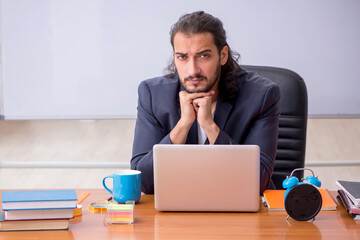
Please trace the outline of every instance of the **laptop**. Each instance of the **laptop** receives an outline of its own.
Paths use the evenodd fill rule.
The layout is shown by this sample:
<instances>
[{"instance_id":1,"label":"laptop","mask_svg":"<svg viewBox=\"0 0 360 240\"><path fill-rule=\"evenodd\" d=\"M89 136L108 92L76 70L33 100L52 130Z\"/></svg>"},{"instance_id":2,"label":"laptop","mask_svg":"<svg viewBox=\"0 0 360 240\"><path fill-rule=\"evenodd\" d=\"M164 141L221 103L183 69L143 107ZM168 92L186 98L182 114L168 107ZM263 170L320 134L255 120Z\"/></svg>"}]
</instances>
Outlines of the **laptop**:
<instances>
[{"instance_id":1,"label":"laptop","mask_svg":"<svg viewBox=\"0 0 360 240\"><path fill-rule=\"evenodd\" d=\"M194 145L184 144L180 145L170 144L159 144L153 146L154 176L154 195L155 209L158 211L203 211L210 212L214 211L221 212L255 212L259 210L260 186L260 172L259 168L260 160L260 148L256 145Z\"/></svg>"}]
</instances>

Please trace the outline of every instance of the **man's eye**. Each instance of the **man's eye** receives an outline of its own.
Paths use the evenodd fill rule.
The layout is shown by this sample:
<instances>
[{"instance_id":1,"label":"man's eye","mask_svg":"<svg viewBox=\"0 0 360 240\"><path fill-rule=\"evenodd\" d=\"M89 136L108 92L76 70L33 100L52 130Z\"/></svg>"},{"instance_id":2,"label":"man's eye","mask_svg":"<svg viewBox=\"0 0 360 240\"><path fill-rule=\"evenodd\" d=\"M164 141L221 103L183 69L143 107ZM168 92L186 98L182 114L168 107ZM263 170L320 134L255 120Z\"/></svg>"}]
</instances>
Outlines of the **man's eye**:
<instances>
[{"instance_id":1,"label":"man's eye","mask_svg":"<svg viewBox=\"0 0 360 240\"><path fill-rule=\"evenodd\" d=\"M200 55L200 58L208 58L210 56L207 54L204 54Z\"/></svg>"},{"instance_id":2,"label":"man's eye","mask_svg":"<svg viewBox=\"0 0 360 240\"><path fill-rule=\"evenodd\" d=\"M178 54L177 59L181 60L185 60L186 58L186 56L184 55L179 55Z\"/></svg>"}]
</instances>

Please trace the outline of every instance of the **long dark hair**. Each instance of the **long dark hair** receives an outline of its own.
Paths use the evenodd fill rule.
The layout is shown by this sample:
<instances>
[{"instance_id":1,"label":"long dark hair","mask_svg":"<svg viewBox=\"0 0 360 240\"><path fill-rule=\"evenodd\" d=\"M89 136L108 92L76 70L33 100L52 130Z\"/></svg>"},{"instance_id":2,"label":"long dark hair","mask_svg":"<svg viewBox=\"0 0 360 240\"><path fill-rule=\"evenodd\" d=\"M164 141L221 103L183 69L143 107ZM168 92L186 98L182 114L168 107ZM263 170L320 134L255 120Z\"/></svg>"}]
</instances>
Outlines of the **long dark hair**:
<instances>
[{"instance_id":1,"label":"long dark hair","mask_svg":"<svg viewBox=\"0 0 360 240\"><path fill-rule=\"evenodd\" d=\"M231 51L231 50L226 40L226 31L224 30L222 22L217 18L209 14L202 11L197 11L199 12L195 12L181 16L177 22L173 25L170 31L170 41L173 48L174 48L174 37L177 32L181 32L187 34L191 34L204 33L208 32L212 34L216 46L220 55L221 51L225 45L229 50L228 55L228 59L226 63L221 67L221 76L219 82L219 94L221 98L225 99L229 99L233 98L236 94L238 90L236 79L236 73L242 70L242 69L237 62L240 57L238 53ZM176 73L176 69L174 59L172 59L167 68L167 72L171 75Z\"/></svg>"}]
</instances>

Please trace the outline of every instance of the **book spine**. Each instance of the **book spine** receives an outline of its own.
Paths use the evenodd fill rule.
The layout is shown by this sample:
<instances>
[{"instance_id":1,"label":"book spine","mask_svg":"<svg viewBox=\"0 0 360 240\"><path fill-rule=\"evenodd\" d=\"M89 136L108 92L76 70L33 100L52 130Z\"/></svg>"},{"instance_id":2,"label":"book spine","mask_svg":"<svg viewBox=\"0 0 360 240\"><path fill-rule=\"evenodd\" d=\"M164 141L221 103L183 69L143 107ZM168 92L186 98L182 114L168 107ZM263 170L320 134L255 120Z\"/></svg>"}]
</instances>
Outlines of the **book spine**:
<instances>
[{"instance_id":1,"label":"book spine","mask_svg":"<svg viewBox=\"0 0 360 240\"><path fill-rule=\"evenodd\" d=\"M345 192L341 190L338 190L339 195L337 197L339 201L344 207L347 211L355 220L360 219L360 209L356 209L352 208L350 201L351 201L347 196Z\"/></svg>"},{"instance_id":2,"label":"book spine","mask_svg":"<svg viewBox=\"0 0 360 240\"><path fill-rule=\"evenodd\" d=\"M341 201L341 202L347 211L349 214L350 212L350 205L346 196L345 195L344 191L342 190L338 190L338 193L340 197Z\"/></svg>"},{"instance_id":3,"label":"book spine","mask_svg":"<svg viewBox=\"0 0 360 240\"><path fill-rule=\"evenodd\" d=\"M336 197L339 203L343 206L346 211L348 211L348 209L347 209L345 204L339 194L337 197Z\"/></svg>"}]
</instances>

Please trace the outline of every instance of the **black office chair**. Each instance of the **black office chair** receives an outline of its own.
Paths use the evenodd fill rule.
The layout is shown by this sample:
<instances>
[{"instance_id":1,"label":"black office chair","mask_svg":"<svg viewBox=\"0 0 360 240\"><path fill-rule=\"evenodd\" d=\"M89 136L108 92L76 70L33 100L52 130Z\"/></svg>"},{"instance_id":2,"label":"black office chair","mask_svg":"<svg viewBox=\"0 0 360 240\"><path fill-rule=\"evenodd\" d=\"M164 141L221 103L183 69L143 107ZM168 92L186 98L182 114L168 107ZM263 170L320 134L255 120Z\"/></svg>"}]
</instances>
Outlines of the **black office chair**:
<instances>
[{"instance_id":1,"label":"black office chair","mask_svg":"<svg viewBox=\"0 0 360 240\"><path fill-rule=\"evenodd\" d=\"M273 81L279 85L281 94L280 103L280 113L278 140L278 144L273 175L272 179L275 185L276 189L282 189L282 182L286 177L290 175L291 171L296 168L303 168L305 161L306 136L308 109L307 89L303 79L296 73L290 70L275 67L253 66L241 66L248 71L254 72ZM299 179L303 177L303 171L296 171L294 175L298 177Z\"/></svg>"}]
</instances>

